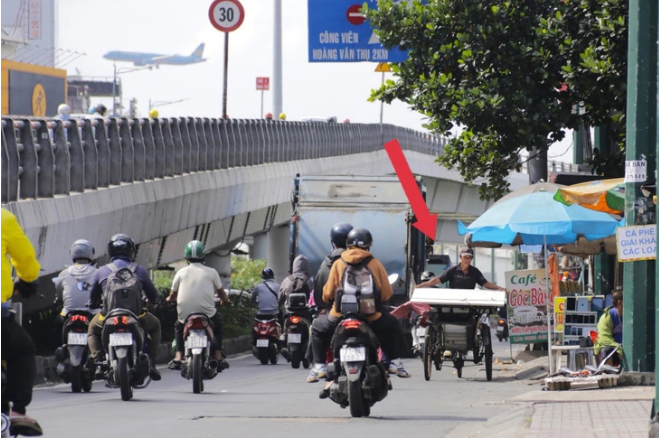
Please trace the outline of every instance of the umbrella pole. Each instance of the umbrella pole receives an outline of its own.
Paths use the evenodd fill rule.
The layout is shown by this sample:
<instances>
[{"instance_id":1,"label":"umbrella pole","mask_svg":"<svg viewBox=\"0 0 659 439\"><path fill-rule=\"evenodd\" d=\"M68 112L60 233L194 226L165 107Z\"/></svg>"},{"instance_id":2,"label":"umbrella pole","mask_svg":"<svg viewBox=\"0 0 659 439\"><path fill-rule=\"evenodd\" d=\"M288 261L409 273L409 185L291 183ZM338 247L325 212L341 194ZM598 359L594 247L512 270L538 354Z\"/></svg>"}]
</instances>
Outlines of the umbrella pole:
<instances>
[{"instance_id":1,"label":"umbrella pole","mask_svg":"<svg viewBox=\"0 0 659 439\"><path fill-rule=\"evenodd\" d=\"M550 297L551 282L549 282L548 269L548 255L547 242L546 235L543 235L544 251L544 258L545 282L547 282L547 306L546 310L547 314L547 320L548 346L549 368L550 375L555 374L554 365L555 365L554 360L552 346L552 341L551 320L552 314L550 311Z\"/></svg>"}]
</instances>

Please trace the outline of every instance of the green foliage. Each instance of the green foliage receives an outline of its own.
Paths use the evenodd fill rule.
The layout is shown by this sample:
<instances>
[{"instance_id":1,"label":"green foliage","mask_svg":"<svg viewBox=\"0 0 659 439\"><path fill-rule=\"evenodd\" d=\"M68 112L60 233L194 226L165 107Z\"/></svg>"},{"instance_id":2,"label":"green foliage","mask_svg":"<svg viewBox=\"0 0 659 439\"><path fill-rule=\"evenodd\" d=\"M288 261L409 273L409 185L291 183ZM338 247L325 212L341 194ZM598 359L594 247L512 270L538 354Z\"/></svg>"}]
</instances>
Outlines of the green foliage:
<instances>
[{"instance_id":1,"label":"green foliage","mask_svg":"<svg viewBox=\"0 0 659 439\"><path fill-rule=\"evenodd\" d=\"M371 100L401 100L428 117L426 127L437 134L447 135L456 123L465 128L461 135L452 138L437 162L441 165L457 169L468 182L485 177L480 189L481 198L500 198L509 186L505 179L512 170L521 170L520 152L535 147L543 149L565 137L564 128L576 129L582 120L588 125L610 125L612 142L619 147L624 140L624 116L626 107L626 91L623 79L626 75L627 22L627 0L567 0L563 2L548 2L544 0L429 0L423 4L418 0L396 3L392 0L379 0L377 10L368 10L366 14L386 47L400 46L410 50L410 59L393 67L395 81L388 81L381 88L372 91ZM580 115L572 111L577 104L582 108ZM602 172L611 172L607 167L599 167Z\"/></svg>"},{"instance_id":2,"label":"green foliage","mask_svg":"<svg viewBox=\"0 0 659 439\"><path fill-rule=\"evenodd\" d=\"M246 290L252 288L261 281L261 272L266 266L267 261L263 259L257 260L250 260L244 257L232 256L231 261L232 270L231 277L231 290Z\"/></svg>"}]
</instances>

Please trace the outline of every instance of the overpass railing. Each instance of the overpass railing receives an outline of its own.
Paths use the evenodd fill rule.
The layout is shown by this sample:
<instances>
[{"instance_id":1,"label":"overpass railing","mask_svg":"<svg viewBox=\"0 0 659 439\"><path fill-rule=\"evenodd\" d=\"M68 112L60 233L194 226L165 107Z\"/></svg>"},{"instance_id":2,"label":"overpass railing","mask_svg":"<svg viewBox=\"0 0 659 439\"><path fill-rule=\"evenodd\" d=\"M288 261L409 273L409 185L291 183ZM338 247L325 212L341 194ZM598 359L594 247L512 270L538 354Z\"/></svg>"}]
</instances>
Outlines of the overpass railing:
<instances>
[{"instance_id":1,"label":"overpass railing","mask_svg":"<svg viewBox=\"0 0 659 439\"><path fill-rule=\"evenodd\" d=\"M383 141L397 138L404 149L436 156L443 153L446 139L409 129L391 125L370 124L224 119L183 117L170 119L124 118L61 120L2 118L2 204L23 199L46 198L97 189L121 184L181 175L191 173L268 163L321 158L371 152L383 149Z\"/></svg>"}]
</instances>

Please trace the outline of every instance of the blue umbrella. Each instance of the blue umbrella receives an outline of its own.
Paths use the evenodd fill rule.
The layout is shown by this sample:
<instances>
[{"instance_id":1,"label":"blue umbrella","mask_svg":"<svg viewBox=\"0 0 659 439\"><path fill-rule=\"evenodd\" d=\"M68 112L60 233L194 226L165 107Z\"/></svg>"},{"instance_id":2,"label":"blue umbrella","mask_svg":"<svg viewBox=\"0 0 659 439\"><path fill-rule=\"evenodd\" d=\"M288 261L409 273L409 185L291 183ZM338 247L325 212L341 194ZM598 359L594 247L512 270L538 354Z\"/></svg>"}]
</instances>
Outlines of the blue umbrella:
<instances>
[{"instance_id":1,"label":"blue umbrella","mask_svg":"<svg viewBox=\"0 0 659 439\"><path fill-rule=\"evenodd\" d=\"M481 242L486 246L493 244L506 244L511 245L568 244L576 242L580 235L589 240L599 239L613 235L619 223L611 215L587 209L576 204L567 206L554 200L554 195L560 186L547 183L539 183L510 194L496 203L467 227L458 220L458 230L461 235L470 234L468 239L471 245L478 246Z\"/></svg>"}]
</instances>

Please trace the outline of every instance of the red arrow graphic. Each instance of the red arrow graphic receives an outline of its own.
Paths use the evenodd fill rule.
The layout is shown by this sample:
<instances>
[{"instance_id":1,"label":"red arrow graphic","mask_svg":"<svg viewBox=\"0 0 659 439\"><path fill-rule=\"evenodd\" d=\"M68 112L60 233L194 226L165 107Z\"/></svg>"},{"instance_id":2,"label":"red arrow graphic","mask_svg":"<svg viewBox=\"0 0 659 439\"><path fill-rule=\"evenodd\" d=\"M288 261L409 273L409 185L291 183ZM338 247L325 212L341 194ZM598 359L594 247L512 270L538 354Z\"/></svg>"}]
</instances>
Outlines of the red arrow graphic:
<instances>
[{"instance_id":1,"label":"red arrow graphic","mask_svg":"<svg viewBox=\"0 0 659 439\"><path fill-rule=\"evenodd\" d=\"M437 214L430 214L429 210L424 199L409 165L405 157L397 139L395 139L384 144L385 149L389 156L391 162L412 208L418 220L412 225L434 241L436 236Z\"/></svg>"}]
</instances>

